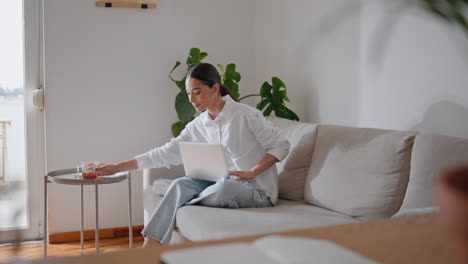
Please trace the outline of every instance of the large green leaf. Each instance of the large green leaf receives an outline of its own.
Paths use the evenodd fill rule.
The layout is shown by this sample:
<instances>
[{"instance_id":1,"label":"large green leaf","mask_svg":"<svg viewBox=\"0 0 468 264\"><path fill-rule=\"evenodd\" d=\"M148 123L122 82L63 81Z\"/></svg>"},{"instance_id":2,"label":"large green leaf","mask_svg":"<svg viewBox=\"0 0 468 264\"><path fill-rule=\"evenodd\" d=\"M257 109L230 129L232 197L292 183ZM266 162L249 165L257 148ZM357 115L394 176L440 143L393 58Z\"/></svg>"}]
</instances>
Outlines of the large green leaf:
<instances>
[{"instance_id":1,"label":"large green leaf","mask_svg":"<svg viewBox=\"0 0 468 264\"><path fill-rule=\"evenodd\" d=\"M184 128L185 127L181 121L179 121L175 123L171 126L172 133L174 137L175 137L179 136L181 132Z\"/></svg>"},{"instance_id":2,"label":"large green leaf","mask_svg":"<svg viewBox=\"0 0 468 264\"><path fill-rule=\"evenodd\" d=\"M177 67L181 65L181 62L179 61L177 61L175 65L172 69L169 74L169 77L173 80L171 76L173 72Z\"/></svg>"},{"instance_id":3,"label":"large green leaf","mask_svg":"<svg viewBox=\"0 0 468 264\"><path fill-rule=\"evenodd\" d=\"M236 65L232 63L230 65L229 63L226 67L225 73L226 79L231 79L236 82L240 82L241 78L241 77L240 73L236 71Z\"/></svg>"},{"instance_id":4,"label":"large green leaf","mask_svg":"<svg viewBox=\"0 0 468 264\"><path fill-rule=\"evenodd\" d=\"M175 137L179 136L182 131L184 130L188 123L189 123L196 117L192 116L190 120L186 122L179 121L173 124L171 127L172 132L174 137Z\"/></svg>"},{"instance_id":5,"label":"large green leaf","mask_svg":"<svg viewBox=\"0 0 468 264\"><path fill-rule=\"evenodd\" d=\"M288 119L293 120L300 121L300 119L296 113L286 107L285 106L285 111L288 113L289 117Z\"/></svg>"},{"instance_id":6,"label":"large green leaf","mask_svg":"<svg viewBox=\"0 0 468 264\"><path fill-rule=\"evenodd\" d=\"M282 90L280 91L282 95L282 98L286 101L290 102L290 100L287 95L287 91L286 90Z\"/></svg>"},{"instance_id":7,"label":"large green leaf","mask_svg":"<svg viewBox=\"0 0 468 264\"><path fill-rule=\"evenodd\" d=\"M193 67L199 64L200 62L209 54L205 52L201 52L199 48L192 48L189 53L189 55L186 62L187 66L187 71L191 69Z\"/></svg>"},{"instance_id":8,"label":"large green leaf","mask_svg":"<svg viewBox=\"0 0 468 264\"><path fill-rule=\"evenodd\" d=\"M177 94L175 102L175 106L178 117L180 121L185 122L190 121L193 116L196 112L192 105L189 101L188 97L185 91L182 91Z\"/></svg>"},{"instance_id":9,"label":"large green leaf","mask_svg":"<svg viewBox=\"0 0 468 264\"><path fill-rule=\"evenodd\" d=\"M278 117L282 118L289 119L289 115L285 112L287 111L284 111L284 107L283 109L277 109L277 111L275 111L275 115Z\"/></svg>"},{"instance_id":10,"label":"large green leaf","mask_svg":"<svg viewBox=\"0 0 468 264\"><path fill-rule=\"evenodd\" d=\"M464 16L460 11L456 10L457 11L454 11L453 17L456 22L462 26L465 31L468 31L468 24L465 17Z\"/></svg>"},{"instance_id":11,"label":"large green leaf","mask_svg":"<svg viewBox=\"0 0 468 264\"><path fill-rule=\"evenodd\" d=\"M269 100L265 99L262 99L257 105L257 109L261 111L264 109L267 104L269 104Z\"/></svg>"},{"instance_id":12,"label":"large green leaf","mask_svg":"<svg viewBox=\"0 0 468 264\"><path fill-rule=\"evenodd\" d=\"M186 63L188 67L188 70L192 68L193 66L197 65L200 60L200 49L198 48L192 48L189 53L189 55L187 58Z\"/></svg>"},{"instance_id":13,"label":"large green leaf","mask_svg":"<svg viewBox=\"0 0 468 264\"><path fill-rule=\"evenodd\" d=\"M239 98L240 96L239 90L238 87L239 87L238 83L241 79L241 77L240 73L236 71L236 65L231 63L225 66L227 67L223 68L222 65L218 65L219 68L223 70L222 72L222 76L221 80L223 85L227 87L231 92L235 98Z\"/></svg>"},{"instance_id":14,"label":"large green leaf","mask_svg":"<svg viewBox=\"0 0 468 264\"><path fill-rule=\"evenodd\" d=\"M200 55L200 59L198 63L201 63L204 58L208 56L208 53L204 52L201 52Z\"/></svg>"},{"instance_id":15,"label":"large green leaf","mask_svg":"<svg viewBox=\"0 0 468 264\"><path fill-rule=\"evenodd\" d=\"M289 101L287 94L286 86L283 81L276 77L272 77L272 86L268 82L264 82L261 87L260 90L261 101L256 106L258 110L263 111L263 115L267 116L274 112L277 117L285 118L292 120L299 120L299 117L291 110L286 107L284 101Z\"/></svg>"},{"instance_id":16,"label":"large green leaf","mask_svg":"<svg viewBox=\"0 0 468 264\"><path fill-rule=\"evenodd\" d=\"M279 88L286 88L285 84L278 78L277 77L273 77L272 80L272 84L273 90L278 91L281 89Z\"/></svg>"},{"instance_id":17,"label":"large green leaf","mask_svg":"<svg viewBox=\"0 0 468 264\"><path fill-rule=\"evenodd\" d=\"M185 77L181 80L175 80L172 76L173 71L179 66L181 65L181 62L177 61L175 65L171 71L170 70L169 76L170 80L174 82L178 88L182 91L185 91Z\"/></svg>"},{"instance_id":18,"label":"large green leaf","mask_svg":"<svg viewBox=\"0 0 468 264\"><path fill-rule=\"evenodd\" d=\"M228 79L224 82L224 86L225 86L230 90L232 94L235 98L239 98L240 95L238 91L238 84L233 81Z\"/></svg>"},{"instance_id":19,"label":"large green leaf","mask_svg":"<svg viewBox=\"0 0 468 264\"><path fill-rule=\"evenodd\" d=\"M262 85L260 90L260 94L262 98L268 97L271 93L272 92L270 92L272 88L269 84L269 83L265 81Z\"/></svg>"},{"instance_id":20,"label":"large green leaf","mask_svg":"<svg viewBox=\"0 0 468 264\"><path fill-rule=\"evenodd\" d=\"M173 80L173 81L179 89L181 92L185 92L186 88L185 90L185 82L186 78L185 77L181 80L177 81L178 80Z\"/></svg>"},{"instance_id":21,"label":"large green leaf","mask_svg":"<svg viewBox=\"0 0 468 264\"><path fill-rule=\"evenodd\" d=\"M274 108L278 109L284 105L284 101L283 100L282 95L279 91L275 91L272 93L271 100L272 105L273 103Z\"/></svg>"},{"instance_id":22,"label":"large green leaf","mask_svg":"<svg viewBox=\"0 0 468 264\"><path fill-rule=\"evenodd\" d=\"M264 116L269 116L271 114L272 110L271 104L269 105L268 105L264 112L263 111Z\"/></svg>"},{"instance_id":23,"label":"large green leaf","mask_svg":"<svg viewBox=\"0 0 468 264\"><path fill-rule=\"evenodd\" d=\"M420 0L416 2L418 3L431 12L431 13L444 20L458 24L462 26L466 33L468 33L468 24L467 19L465 15L465 9L467 8L468 2L467 0Z\"/></svg>"}]
</instances>

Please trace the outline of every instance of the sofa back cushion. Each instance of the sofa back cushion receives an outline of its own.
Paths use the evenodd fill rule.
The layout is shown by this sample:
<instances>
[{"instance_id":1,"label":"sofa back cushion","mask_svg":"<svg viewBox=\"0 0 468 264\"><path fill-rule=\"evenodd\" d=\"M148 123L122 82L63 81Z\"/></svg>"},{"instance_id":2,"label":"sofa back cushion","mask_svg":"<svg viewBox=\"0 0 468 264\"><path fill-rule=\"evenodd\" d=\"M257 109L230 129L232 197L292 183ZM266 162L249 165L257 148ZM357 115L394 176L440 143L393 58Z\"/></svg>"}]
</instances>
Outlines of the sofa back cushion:
<instances>
[{"instance_id":1,"label":"sofa back cushion","mask_svg":"<svg viewBox=\"0 0 468 264\"><path fill-rule=\"evenodd\" d=\"M365 128L348 127L328 125L319 125L317 139L313 157L306 181L305 192L305 199L308 203L361 219L372 219L392 216L401 206L406 189L409 174L411 150L413 144L415 133L411 132Z\"/></svg>"},{"instance_id":2,"label":"sofa back cushion","mask_svg":"<svg viewBox=\"0 0 468 264\"><path fill-rule=\"evenodd\" d=\"M277 163L277 167L279 176L279 198L288 200L303 201L304 197L304 186L313 152L317 133L316 132L317 125L308 123L303 123L280 118L270 117L268 119L277 127L278 127L282 134L290 143L290 151L286 158L281 162Z\"/></svg>"},{"instance_id":3,"label":"sofa back cushion","mask_svg":"<svg viewBox=\"0 0 468 264\"><path fill-rule=\"evenodd\" d=\"M411 163L411 170L407 190L401 210L409 210L417 208L426 207L435 205L434 193L436 178L442 170L446 168L468 160L468 139L431 134L419 134L416 137L412 152Z\"/></svg>"}]
</instances>

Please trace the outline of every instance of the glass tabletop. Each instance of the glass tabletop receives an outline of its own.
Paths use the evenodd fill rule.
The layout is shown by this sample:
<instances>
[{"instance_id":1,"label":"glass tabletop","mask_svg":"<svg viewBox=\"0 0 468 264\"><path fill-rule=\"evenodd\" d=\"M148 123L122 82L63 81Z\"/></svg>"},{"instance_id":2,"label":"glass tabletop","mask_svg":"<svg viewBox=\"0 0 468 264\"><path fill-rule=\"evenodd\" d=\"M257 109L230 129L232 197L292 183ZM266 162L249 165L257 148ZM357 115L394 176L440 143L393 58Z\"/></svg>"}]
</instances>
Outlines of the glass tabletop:
<instances>
[{"instance_id":1,"label":"glass tabletop","mask_svg":"<svg viewBox=\"0 0 468 264\"><path fill-rule=\"evenodd\" d=\"M107 184L116 183L127 179L129 172L120 172L112 175L100 176L96 179L86 179L82 178L81 173L77 173L76 169L65 169L61 170L58 170L47 173L47 179L51 182L60 184L77 185L88 185L103 184Z\"/></svg>"}]
</instances>

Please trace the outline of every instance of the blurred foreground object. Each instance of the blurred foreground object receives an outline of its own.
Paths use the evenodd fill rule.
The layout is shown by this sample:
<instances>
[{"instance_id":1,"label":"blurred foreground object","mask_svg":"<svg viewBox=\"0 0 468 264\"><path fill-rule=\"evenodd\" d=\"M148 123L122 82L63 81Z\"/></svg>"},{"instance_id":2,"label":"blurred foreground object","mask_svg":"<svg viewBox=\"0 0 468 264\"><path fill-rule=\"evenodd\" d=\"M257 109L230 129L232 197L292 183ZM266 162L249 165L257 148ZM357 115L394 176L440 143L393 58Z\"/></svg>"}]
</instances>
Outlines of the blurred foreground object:
<instances>
[{"instance_id":1,"label":"blurred foreground object","mask_svg":"<svg viewBox=\"0 0 468 264\"><path fill-rule=\"evenodd\" d=\"M467 163L446 170L442 172L438 180L437 188L438 198L440 205L440 221L443 227L448 233L451 244L451 248L453 251L455 263L468 263L468 163Z\"/></svg>"},{"instance_id":2,"label":"blurred foreground object","mask_svg":"<svg viewBox=\"0 0 468 264\"><path fill-rule=\"evenodd\" d=\"M465 30L465 33L468 33L468 24L467 19L464 14L466 9L468 6L468 1L464 0L417 0L417 3L421 5L421 6L429 11L433 14L447 22L459 25Z\"/></svg>"}]
</instances>

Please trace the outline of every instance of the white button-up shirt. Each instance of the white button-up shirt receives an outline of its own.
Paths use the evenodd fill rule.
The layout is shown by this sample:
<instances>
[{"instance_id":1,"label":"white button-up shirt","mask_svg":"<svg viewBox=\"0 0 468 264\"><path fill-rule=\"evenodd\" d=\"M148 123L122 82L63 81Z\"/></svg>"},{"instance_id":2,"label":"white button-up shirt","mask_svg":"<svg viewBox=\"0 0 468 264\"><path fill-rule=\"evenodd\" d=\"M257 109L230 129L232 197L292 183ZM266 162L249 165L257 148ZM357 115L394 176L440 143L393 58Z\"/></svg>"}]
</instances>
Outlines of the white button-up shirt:
<instances>
[{"instance_id":1,"label":"white button-up shirt","mask_svg":"<svg viewBox=\"0 0 468 264\"><path fill-rule=\"evenodd\" d=\"M138 168L141 169L161 167L169 167L173 165L180 165L182 162L179 146L179 142L196 142L218 144L222 144L224 147L227 164L229 171L242 171L249 170L255 166L258 162L264 158L267 153L272 155L281 161L286 157L289 151L289 142L281 136L277 128L265 119L262 113L258 110L248 105L236 102L229 96L222 97L226 102L222 110L214 120L210 116L207 111L205 111L188 124L178 137L174 138L169 142L162 146L151 150L135 157L138 163ZM276 204L278 193L278 174L275 165L253 178L260 188L268 194L272 203Z\"/></svg>"}]
</instances>

